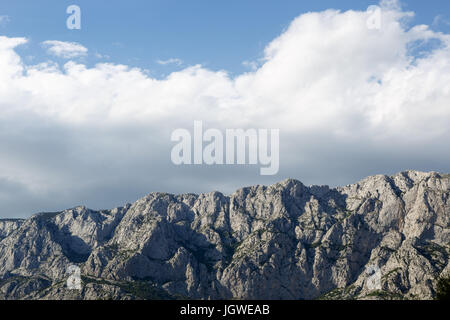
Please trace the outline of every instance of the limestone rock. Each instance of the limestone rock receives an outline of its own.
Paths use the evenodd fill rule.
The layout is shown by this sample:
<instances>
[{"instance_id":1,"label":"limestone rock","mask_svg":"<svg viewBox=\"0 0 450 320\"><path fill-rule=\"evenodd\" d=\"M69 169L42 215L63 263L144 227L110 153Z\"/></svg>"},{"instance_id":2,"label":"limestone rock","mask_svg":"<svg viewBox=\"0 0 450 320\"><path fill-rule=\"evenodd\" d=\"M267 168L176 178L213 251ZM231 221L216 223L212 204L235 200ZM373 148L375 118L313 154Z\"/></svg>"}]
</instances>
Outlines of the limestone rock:
<instances>
[{"instance_id":1,"label":"limestone rock","mask_svg":"<svg viewBox=\"0 0 450 320\"><path fill-rule=\"evenodd\" d=\"M450 233L450 175L407 171L392 176L378 175L344 187L306 186L298 181L289 179L271 186L258 186L243 188L228 196L219 193L174 195L163 193L152 193L130 205L110 210L96 211L81 207L54 213L37 214L26 220L0 220L0 299L169 299L174 298L221 299L432 299L435 295L436 277L449 273ZM80 269L81 291L68 288L66 282L74 266Z\"/></svg>"}]
</instances>

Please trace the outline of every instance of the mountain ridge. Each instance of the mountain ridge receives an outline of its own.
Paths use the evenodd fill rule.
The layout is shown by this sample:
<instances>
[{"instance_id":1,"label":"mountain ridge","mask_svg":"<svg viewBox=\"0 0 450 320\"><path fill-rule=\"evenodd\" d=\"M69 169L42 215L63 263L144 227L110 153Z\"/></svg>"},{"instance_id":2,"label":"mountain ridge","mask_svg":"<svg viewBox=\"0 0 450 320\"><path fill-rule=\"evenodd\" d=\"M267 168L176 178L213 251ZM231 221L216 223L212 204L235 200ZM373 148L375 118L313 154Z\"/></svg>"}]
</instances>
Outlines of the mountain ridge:
<instances>
[{"instance_id":1,"label":"mountain ridge","mask_svg":"<svg viewBox=\"0 0 450 320\"><path fill-rule=\"evenodd\" d=\"M297 179L286 179L273 185L244 187L227 196L217 191L201 194L187 194L151 193L131 204L109 210L91 210L82 206L54 213L39 213L27 219L10 221L0 219L0 299L147 299L160 298L231 299L432 299L435 295L435 278L449 273L448 260L450 249L450 205L449 201L450 175L433 172L405 171L391 176L379 175L368 177L354 184L333 188L326 186L306 186ZM81 290L69 290L65 284L71 264L80 267L83 285ZM381 275L375 289L367 284L375 276L367 271L372 268Z\"/></svg>"}]
</instances>

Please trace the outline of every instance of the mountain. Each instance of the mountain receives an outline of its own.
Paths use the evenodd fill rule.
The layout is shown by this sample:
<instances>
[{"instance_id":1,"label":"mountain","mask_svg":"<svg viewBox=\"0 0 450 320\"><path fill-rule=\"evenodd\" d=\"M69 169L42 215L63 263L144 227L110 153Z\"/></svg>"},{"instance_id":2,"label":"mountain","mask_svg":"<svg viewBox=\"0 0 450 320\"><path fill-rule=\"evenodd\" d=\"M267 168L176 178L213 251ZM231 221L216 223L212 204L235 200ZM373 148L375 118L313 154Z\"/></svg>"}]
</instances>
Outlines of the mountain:
<instances>
[{"instance_id":1,"label":"mountain","mask_svg":"<svg viewBox=\"0 0 450 320\"><path fill-rule=\"evenodd\" d=\"M343 187L314 186L308 187L298 181L289 179L271 186L256 186L239 189L229 197L220 193L174 195L165 193L152 193L132 204L110 210L96 211L81 207L53 213L41 213L24 220L0 220L0 299L306 299L433 299L436 294L436 278L449 274L450 234L450 175L407 171L392 176L380 175L369 177L357 183ZM73 275L74 266L79 267L82 282L80 290L68 288L66 280Z\"/></svg>"}]
</instances>

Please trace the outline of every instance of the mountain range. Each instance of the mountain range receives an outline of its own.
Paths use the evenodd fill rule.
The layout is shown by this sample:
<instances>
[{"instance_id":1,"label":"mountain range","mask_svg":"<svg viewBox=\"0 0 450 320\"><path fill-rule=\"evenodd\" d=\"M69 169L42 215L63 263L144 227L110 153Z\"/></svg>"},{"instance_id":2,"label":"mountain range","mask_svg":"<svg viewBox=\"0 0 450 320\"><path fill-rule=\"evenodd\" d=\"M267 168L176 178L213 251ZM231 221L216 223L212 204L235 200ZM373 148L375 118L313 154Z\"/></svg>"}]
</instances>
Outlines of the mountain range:
<instances>
[{"instance_id":1,"label":"mountain range","mask_svg":"<svg viewBox=\"0 0 450 320\"><path fill-rule=\"evenodd\" d=\"M286 299L433 299L436 295L436 279L449 274L450 234L450 175L432 172L405 171L392 176L376 175L344 187L307 186L296 180L289 179L273 185L245 187L228 196L218 192L176 195L165 193L152 193L134 203L110 210L91 210L82 206L58 212L36 214L27 219L0 220L0 299ZM69 287L68 278L80 275L81 288Z\"/></svg>"}]
</instances>

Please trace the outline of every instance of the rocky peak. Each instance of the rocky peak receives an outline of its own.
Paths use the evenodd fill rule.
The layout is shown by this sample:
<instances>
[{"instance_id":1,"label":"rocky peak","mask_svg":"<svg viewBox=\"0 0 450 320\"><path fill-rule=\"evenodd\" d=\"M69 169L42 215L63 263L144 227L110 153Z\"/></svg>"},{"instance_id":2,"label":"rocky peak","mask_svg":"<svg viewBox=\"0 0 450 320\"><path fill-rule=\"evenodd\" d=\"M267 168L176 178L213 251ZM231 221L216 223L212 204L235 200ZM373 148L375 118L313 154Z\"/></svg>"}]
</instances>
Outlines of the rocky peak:
<instances>
[{"instance_id":1,"label":"rocky peak","mask_svg":"<svg viewBox=\"0 0 450 320\"><path fill-rule=\"evenodd\" d=\"M175 195L164 193L152 193L123 208L97 211L79 207L56 213L39 214L25 220L0 221L0 297L20 299L74 298L93 299L109 297L119 299L161 297L182 297L199 299L286 299L341 298L428 299L434 297L435 278L449 272L448 262L450 238L450 176L433 172L406 171L392 176L376 175L344 187L306 186L299 181L288 179L271 186L257 186L242 188L228 196L218 192L197 195L193 194ZM83 291L78 292L67 290L61 281L67 277L67 269L71 264L81 267L84 283ZM368 285L374 269L381 275L376 287ZM129 291L129 287L143 286L149 295Z\"/></svg>"}]
</instances>

